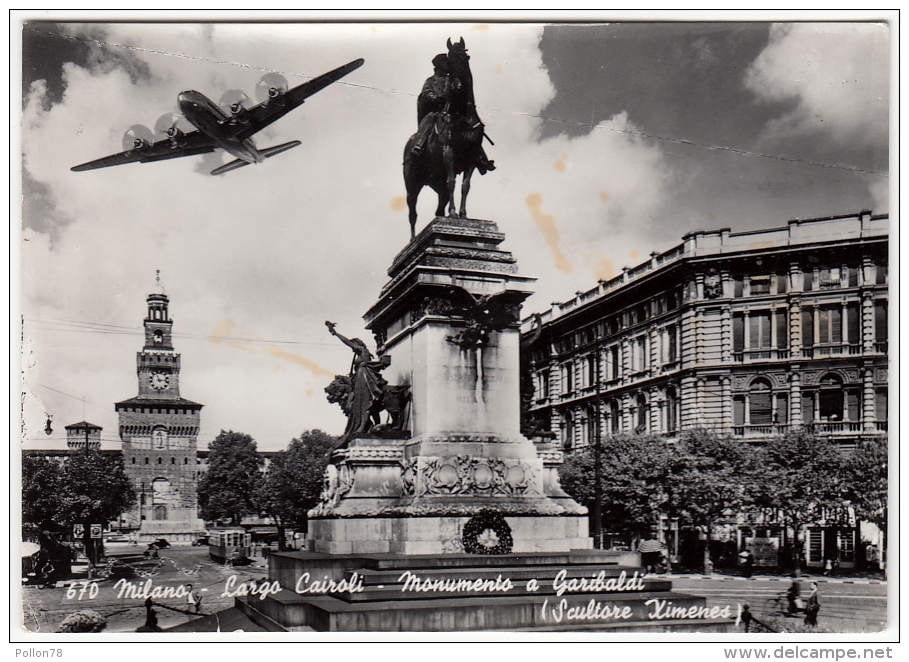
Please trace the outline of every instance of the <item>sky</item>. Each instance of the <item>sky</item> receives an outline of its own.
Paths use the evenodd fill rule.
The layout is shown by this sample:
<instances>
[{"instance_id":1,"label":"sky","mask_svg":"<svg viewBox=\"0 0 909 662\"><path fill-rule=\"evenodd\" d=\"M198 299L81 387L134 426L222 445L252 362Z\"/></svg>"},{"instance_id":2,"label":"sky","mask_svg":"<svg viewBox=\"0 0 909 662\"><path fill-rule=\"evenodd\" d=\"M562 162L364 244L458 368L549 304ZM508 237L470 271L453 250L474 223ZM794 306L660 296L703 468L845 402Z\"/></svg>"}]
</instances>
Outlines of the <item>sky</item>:
<instances>
[{"instance_id":1,"label":"sky","mask_svg":"<svg viewBox=\"0 0 909 662\"><path fill-rule=\"evenodd\" d=\"M372 340L361 319L387 280L387 268L410 239L401 164L404 143L416 129L416 98L446 40L464 37L469 50L479 113L494 144L486 147L498 170L474 179L467 206L468 216L496 221L523 274L537 277L536 293L523 307L527 316L680 243L682 235L695 229L756 229L785 225L786 221L859 212L889 213L891 34L886 23L390 23L22 23L21 167L23 203L18 241L21 272L23 447L63 447L64 426L84 419L102 426L105 447L118 448L116 402L137 396L136 354L143 346L142 322L157 269L169 298L176 350L182 355L181 396L203 404L199 445L203 449L223 429L251 434L261 450L280 450L306 429L343 432L343 413L325 399L324 386L350 366L350 351L327 333L324 321L335 321L341 334ZM229 159L220 154L73 173L70 167L119 151L122 134L135 123L153 126L160 115L176 111L176 94L194 88L216 101L229 89L252 93L261 75L278 70L293 86L362 56L365 64L256 136L260 148L296 139L303 145L255 166L212 178L207 172ZM436 198L427 188L419 198L418 232L432 217ZM43 434L46 415L52 416L54 434Z\"/></svg>"}]
</instances>

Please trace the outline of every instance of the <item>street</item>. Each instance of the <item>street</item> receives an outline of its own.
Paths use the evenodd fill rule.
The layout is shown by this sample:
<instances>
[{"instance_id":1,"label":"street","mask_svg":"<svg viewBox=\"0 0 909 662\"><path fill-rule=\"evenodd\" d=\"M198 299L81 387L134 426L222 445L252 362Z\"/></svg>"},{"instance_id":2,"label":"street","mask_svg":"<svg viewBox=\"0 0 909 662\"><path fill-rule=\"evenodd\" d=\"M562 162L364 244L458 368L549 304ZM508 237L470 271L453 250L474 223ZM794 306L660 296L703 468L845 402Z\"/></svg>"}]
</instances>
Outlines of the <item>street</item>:
<instances>
[{"instance_id":1,"label":"street","mask_svg":"<svg viewBox=\"0 0 909 662\"><path fill-rule=\"evenodd\" d=\"M821 608L818 617L818 626L827 631L845 633L879 632L887 626L887 582L846 578L829 578L804 575L799 578L802 598L807 597L811 581L818 581ZM673 590L692 593L706 597L708 606L719 605L732 605L735 613L737 605L748 604L753 615L759 619L769 616L772 609L772 599L786 591L792 581L788 578L759 576L749 579L716 575L708 578L689 575L670 577L673 582ZM800 616L785 620L794 623L801 623Z\"/></svg>"},{"instance_id":2,"label":"street","mask_svg":"<svg viewBox=\"0 0 909 662\"><path fill-rule=\"evenodd\" d=\"M190 582L202 597L201 610L204 616L233 606L234 598L224 594L247 580L265 577L267 572L263 557L255 557L255 564L233 568L214 563L208 558L208 547L176 546L159 551L160 559L143 559L142 548L123 543L106 543L107 558L116 559L118 571L112 577L87 582L83 576L60 584L54 589L40 589L34 585L22 586L25 629L35 632L57 632L63 618L82 609L92 609L108 619L104 632L133 632L145 623L145 599L150 594L154 602L159 627L167 629L198 617L187 613L187 599L181 587ZM818 581L821 607L818 622L823 631L847 633L878 632L885 627L887 620L887 582L865 579L813 577L806 575L800 578L803 597L807 595L811 581ZM759 576L749 579L716 574L708 577L693 575L666 575L673 583L673 590L707 597L707 607L730 605L734 614L740 605L748 604L755 617L763 620L770 615L771 600L787 590L790 580L782 577ZM795 625L801 622L801 617L783 621Z\"/></svg>"},{"instance_id":3,"label":"street","mask_svg":"<svg viewBox=\"0 0 909 662\"><path fill-rule=\"evenodd\" d=\"M34 585L22 585L24 629L33 632L58 632L60 623L69 615L83 609L92 609L108 619L105 632L133 632L146 622L145 593L158 590L152 594L159 628L165 629L199 617L187 614L187 598L179 588L190 582L201 597L201 614L210 614L233 606L235 599L222 595L230 577L236 576L234 587L247 580L266 576L266 568L261 557L255 557L255 564L234 568L226 567L210 561L207 546L194 547L187 545L174 546L159 551L159 559L143 559L144 547L132 546L128 543L105 543L107 558L116 560L115 570L108 579L85 580L84 572L73 581L60 582L55 589L40 589Z\"/></svg>"}]
</instances>

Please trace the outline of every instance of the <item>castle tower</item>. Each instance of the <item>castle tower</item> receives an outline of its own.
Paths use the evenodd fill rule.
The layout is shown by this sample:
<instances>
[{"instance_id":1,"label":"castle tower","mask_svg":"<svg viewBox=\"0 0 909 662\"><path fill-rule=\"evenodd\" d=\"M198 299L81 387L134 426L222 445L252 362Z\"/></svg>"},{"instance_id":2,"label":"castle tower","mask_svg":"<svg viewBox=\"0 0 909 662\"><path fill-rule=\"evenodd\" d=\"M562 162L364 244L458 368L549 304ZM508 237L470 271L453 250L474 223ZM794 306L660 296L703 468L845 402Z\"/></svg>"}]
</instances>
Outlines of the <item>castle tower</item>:
<instances>
[{"instance_id":1,"label":"castle tower","mask_svg":"<svg viewBox=\"0 0 909 662\"><path fill-rule=\"evenodd\" d=\"M139 503L126 519L130 525L148 538L163 536L176 540L188 539L205 527L197 512L197 439L202 405L180 397L181 356L174 350L172 335L173 322L169 314L169 299L160 283L158 274L154 291L147 296L147 315L144 321L144 347L136 355L138 397L116 403L125 467L139 496Z\"/></svg>"}]
</instances>

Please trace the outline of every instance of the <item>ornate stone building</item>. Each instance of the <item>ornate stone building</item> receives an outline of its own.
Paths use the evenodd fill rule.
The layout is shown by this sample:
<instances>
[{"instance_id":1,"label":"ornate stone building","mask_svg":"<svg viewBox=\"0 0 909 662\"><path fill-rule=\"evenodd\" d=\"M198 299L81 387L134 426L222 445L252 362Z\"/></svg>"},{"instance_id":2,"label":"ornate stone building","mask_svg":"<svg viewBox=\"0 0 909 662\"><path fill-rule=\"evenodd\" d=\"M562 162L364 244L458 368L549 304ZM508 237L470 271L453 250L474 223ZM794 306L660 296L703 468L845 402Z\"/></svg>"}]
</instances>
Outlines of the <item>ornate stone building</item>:
<instances>
[{"instance_id":1,"label":"ornate stone building","mask_svg":"<svg viewBox=\"0 0 909 662\"><path fill-rule=\"evenodd\" d=\"M796 426L807 426L849 448L864 437L887 434L888 370L888 215L860 214L788 222L785 227L743 232L724 230L691 232L676 246L623 273L542 313L542 333L529 349L535 390L529 411L539 427L552 430L567 450L591 444L596 435L637 431L675 437L681 430L706 427L749 441L762 441ZM809 563L822 561L824 540L816 536L809 541ZM855 540L840 543L847 549Z\"/></svg>"},{"instance_id":2,"label":"ornate stone building","mask_svg":"<svg viewBox=\"0 0 909 662\"><path fill-rule=\"evenodd\" d=\"M119 430L126 473L133 481L139 497L138 507L125 517L130 528L139 528L140 535L152 538L161 535L175 540L188 539L196 532L204 530L204 524L197 516L197 438L202 405L180 397L180 356L173 347L172 336L173 321L169 316L169 300L159 282L147 299L148 309L144 322L145 342L137 357L138 396L115 404L119 419Z\"/></svg>"}]
</instances>

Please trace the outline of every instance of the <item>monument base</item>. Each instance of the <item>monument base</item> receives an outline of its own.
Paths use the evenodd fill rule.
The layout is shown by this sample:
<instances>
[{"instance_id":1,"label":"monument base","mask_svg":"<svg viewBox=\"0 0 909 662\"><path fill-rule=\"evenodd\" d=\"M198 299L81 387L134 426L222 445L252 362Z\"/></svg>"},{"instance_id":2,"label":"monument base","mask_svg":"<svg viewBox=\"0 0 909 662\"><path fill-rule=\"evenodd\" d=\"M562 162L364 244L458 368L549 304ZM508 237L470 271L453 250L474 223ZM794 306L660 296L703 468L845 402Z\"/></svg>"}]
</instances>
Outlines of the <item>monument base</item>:
<instances>
[{"instance_id":1,"label":"monument base","mask_svg":"<svg viewBox=\"0 0 909 662\"><path fill-rule=\"evenodd\" d=\"M591 550L562 553L535 553L488 556L466 554L405 556L393 554L336 555L301 552L274 553L268 558L273 589L266 594L237 597L234 605L260 626L271 631L305 630L354 632L397 631L447 632L487 630L690 631L694 632L729 631L734 627L735 608L731 605L708 607L703 597L671 591L671 581L660 577L643 577L638 553Z\"/></svg>"},{"instance_id":2,"label":"monument base","mask_svg":"<svg viewBox=\"0 0 909 662\"><path fill-rule=\"evenodd\" d=\"M464 553L464 529L471 516L463 516L375 518L355 518L310 520L307 551L330 554L390 553L406 555L423 554L449 554ZM512 541L511 551L515 553L544 552L563 552L576 549L591 549L592 541L588 534L587 516L531 516L504 516Z\"/></svg>"}]
</instances>

